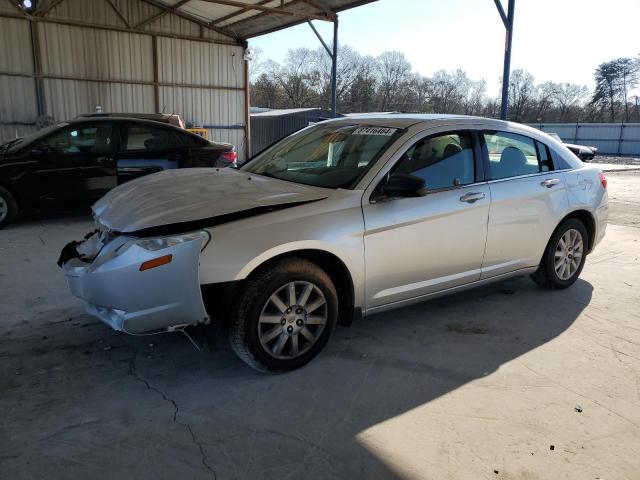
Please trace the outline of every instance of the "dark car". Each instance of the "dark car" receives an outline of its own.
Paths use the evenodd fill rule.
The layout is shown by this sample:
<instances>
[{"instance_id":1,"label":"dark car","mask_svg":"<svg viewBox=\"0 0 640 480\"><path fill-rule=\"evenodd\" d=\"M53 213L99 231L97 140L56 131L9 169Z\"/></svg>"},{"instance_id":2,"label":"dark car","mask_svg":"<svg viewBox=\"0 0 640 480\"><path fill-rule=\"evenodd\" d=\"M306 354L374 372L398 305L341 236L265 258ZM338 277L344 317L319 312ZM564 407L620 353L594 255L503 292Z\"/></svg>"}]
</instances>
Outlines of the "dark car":
<instances>
[{"instance_id":1,"label":"dark car","mask_svg":"<svg viewBox=\"0 0 640 480\"><path fill-rule=\"evenodd\" d=\"M103 118L83 118L60 123L37 132L25 138L15 139L0 145L0 228L6 226L20 210L28 210L55 203L89 203L99 198L116 185L147 174L169 169L192 167L222 167L235 166L237 154L233 145L213 142L169 124L130 118L107 117Z\"/></svg>"},{"instance_id":2,"label":"dark car","mask_svg":"<svg viewBox=\"0 0 640 480\"><path fill-rule=\"evenodd\" d=\"M130 118L155 121L163 123L167 123L181 128L185 128L184 122L180 115L176 114L154 113L107 113L101 112L99 113L88 113L79 115L75 118L105 118L109 117Z\"/></svg>"},{"instance_id":3,"label":"dark car","mask_svg":"<svg viewBox=\"0 0 640 480\"><path fill-rule=\"evenodd\" d=\"M562 140L558 134L554 133L549 133L547 132L550 136L563 143L565 147L566 147L579 158L582 160L592 160L595 156L597 152L597 147L593 146L588 146L573 144L566 143Z\"/></svg>"}]
</instances>

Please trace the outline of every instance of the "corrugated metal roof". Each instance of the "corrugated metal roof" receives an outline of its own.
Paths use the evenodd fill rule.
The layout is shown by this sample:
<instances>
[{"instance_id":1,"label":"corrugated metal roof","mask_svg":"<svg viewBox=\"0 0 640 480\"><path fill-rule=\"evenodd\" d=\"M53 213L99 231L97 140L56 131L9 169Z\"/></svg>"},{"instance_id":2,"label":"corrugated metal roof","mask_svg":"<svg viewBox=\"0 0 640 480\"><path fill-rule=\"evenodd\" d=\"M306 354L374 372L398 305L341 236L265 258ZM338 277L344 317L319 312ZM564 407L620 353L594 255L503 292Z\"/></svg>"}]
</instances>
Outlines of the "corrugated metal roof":
<instances>
[{"instance_id":1,"label":"corrugated metal roof","mask_svg":"<svg viewBox=\"0 0 640 480\"><path fill-rule=\"evenodd\" d=\"M226 30L233 36L246 39L286 28L304 22L308 19L330 19L338 12L376 1L377 0L188 0L185 4L184 0L158 0L170 8L178 4L177 10L207 22L213 26Z\"/></svg>"}]
</instances>

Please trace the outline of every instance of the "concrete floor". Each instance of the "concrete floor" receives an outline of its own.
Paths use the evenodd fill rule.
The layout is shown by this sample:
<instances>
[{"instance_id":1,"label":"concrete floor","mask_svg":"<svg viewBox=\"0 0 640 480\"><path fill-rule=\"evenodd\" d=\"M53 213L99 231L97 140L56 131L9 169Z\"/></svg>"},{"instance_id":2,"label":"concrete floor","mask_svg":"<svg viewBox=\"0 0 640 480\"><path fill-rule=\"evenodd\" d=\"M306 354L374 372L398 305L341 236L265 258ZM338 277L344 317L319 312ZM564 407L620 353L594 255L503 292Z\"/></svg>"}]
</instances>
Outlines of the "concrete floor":
<instances>
[{"instance_id":1,"label":"concrete floor","mask_svg":"<svg viewBox=\"0 0 640 480\"><path fill-rule=\"evenodd\" d=\"M286 375L266 376L248 369L221 341L210 351L197 352L183 336L130 337L116 334L85 313L82 304L70 295L55 261L62 245L91 228L86 216L32 217L0 233L0 284L4 299L0 306L0 478L70 478L204 478L285 478L582 479L638 479L640 474L640 212L639 204L640 174L609 174L612 214L606 239L588 259L582 277L571 289L560 292L541 291L525 277L363 320L348 329L337 330L326 352L306 368Z\"/></svg>"}]
</instances>

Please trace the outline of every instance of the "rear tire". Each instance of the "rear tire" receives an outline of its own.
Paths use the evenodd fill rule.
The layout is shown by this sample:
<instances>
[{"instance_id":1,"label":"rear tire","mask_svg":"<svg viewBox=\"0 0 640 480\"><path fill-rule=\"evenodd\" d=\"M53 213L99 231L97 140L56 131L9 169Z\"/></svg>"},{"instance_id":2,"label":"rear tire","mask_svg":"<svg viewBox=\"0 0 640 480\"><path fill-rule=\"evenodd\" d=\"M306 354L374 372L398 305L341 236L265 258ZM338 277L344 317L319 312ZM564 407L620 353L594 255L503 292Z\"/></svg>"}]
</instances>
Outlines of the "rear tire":
<instances>
[{"instance_id":1,"label":"rear tire","mask_svg":"<svg viewBox=\"0 0 640 480\"><path fill-rule=\"evenodd\" d=\"M584 225L579 219L569 218L561 223L554 232L547 246L538 269L531 277L540 287L551 290L568 288L577 280L584 266L586 258L586 253L589 249L589 240L587 231Z\"/></svg>"},{"instance_id":2,"label":"rear tire","mask_svg":"<svg viewBox=\"0 0 640 480\"><path fill-rule=\"evenodd\" d=\"M238 294L232 311L229 338L232 349L242 360L254 369L264 372L283 372L301 367L316 357L326 345L337 323L338 309L338 296L329 275L317 265L303 258L289 258L268 266L252 275Z\"/></svg>"},{"instance_id":3,"label":"rear tire","mask_svg":"<svg viewBox=\"0 0 640 480\"><path fill-rule=\"evenodd\" d=\"M12 194L8 190L3 187L0 187L0 229L5 227L11 223L15 217L17 213L17 204Z\"/></svg>"}]
</instances>

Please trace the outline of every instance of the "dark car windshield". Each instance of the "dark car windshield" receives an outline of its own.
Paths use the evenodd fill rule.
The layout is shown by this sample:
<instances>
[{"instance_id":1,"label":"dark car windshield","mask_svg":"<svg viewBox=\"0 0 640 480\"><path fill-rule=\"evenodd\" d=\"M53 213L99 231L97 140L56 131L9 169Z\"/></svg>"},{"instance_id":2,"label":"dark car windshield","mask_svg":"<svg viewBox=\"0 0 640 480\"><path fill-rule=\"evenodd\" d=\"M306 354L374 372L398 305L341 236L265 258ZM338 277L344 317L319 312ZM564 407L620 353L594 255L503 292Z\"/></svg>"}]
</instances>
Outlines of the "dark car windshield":
<instances>
[{"instance_id":1,"label":"dark car windshield","mask_svg":"<svg viewBox=\"0 0 640 480\"><path fill-rule=\"evenodd\" d=\"M66 123L61 123L44 128L24 137L25 138L14 139L4 142L0 146L0 153L6 151L10 152L18 150L25 146L30 144L41 138L42 138L58 129L62 126L69 125Z\"/></svg>"},{"instance_id":2,"label":"dark car windshield","mask_svg":"<svg viewBox=\"0 0 640 480\"><path fill-rule=\"evenodd\" d=\"M400 129L387 127L356 125L337 125L329 123L314 126L289 136L258 155L240 169L253 173L304 184L329 188L351 188L353 184L377 159L400 133Z\"/></svg>"}]
</instances>

